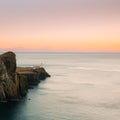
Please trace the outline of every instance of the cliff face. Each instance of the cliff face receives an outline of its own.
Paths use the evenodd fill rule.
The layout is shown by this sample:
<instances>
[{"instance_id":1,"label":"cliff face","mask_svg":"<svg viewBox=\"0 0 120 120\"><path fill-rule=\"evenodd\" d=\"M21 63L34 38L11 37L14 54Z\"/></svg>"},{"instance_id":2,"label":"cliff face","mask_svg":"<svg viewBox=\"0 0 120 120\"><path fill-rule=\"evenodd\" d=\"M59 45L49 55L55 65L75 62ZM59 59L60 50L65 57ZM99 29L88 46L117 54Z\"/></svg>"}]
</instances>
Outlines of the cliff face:
<instances>
[{"instance_id":1,"label":"cliff face","mask_svg":"<svg viewBox=\"0 0 120 120\"><path fill-rule=\"evenodd\" d=\"M16 78L16 61L15 54L11 52L8 52L0 56L0 88L1 88L0 92L1 94L0 99L4 100L9 99L18 99L19 95L19 82Z\"/></svg>"},{"instance_id":2,"label":"cliff face","mask_svg":"<svg viewBox=\"0 0 120 120\"><path fill-rule=\"evenodd\" d=\"M6 70L8 74L11 78L13 81L15 79L16 65L16 55L12 52L8 52L6 53L5 53L1 55L0 56L1 61L2 60L5 66Z\"/></svg>"},{"instance_id":3,"label":"cliff face","mask_svg":"<svg viewBox=\"0 0 120 120\"><path fill-rule=\"evenodd\" d=\"M31 67L32 68L16 68L16 55L12 52L7 52L7 53L0 55L0 101L19 100L18 99L26 95L27 94L28 86L31 85L35 85L39 83L40 79L44 78L45 79L46 77L50 77L50 75L43 69L45 68L37 68L35 69Z\"/></svg>"},{"instance_id":4,"label":"cliff face","mask_svg":"<svg viewBox=\"0 0 120 120\"><path fill-rule=\"evenodd\" d=\"M5 82L6 81L8 80L8 77L6 73L6 69L4 64L0 58L0 100L4 100L6 98L4 88L5 84L4 86Z\"/></svg>"}]
</instances>

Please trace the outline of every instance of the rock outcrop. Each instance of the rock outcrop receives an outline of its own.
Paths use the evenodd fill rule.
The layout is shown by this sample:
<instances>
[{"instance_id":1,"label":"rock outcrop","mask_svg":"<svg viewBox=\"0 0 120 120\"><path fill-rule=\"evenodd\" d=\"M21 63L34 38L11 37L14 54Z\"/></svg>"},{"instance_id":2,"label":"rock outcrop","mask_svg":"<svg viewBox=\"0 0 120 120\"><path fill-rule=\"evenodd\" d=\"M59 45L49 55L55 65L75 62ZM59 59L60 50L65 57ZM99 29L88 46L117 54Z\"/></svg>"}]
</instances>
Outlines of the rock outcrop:
<instances>
[{"instance_id":1,"label":"rock outcrop","mask_svg":"<svg viewBox=\"0 0 120 120\"><path fill-rule=\"evenodd\" d=\"M1 94L0 99L4 101L4 100L8 99L6 100L12 99L10 100L18 99L19 95L19 81L15 78L17 77L16 72L16 59L15 54L11 52L8 52L0 56L0 88L1 88L0 92Z\"/></svg>"},{"instance_id":2,"label":"rock outcrop","mask_svg":"<svg viewBox=\"0 0 120 120\"><path fill-rule=\"evenodd\" d=\"M44 68L39 68L41 67L36 68L28 67L25 68L19 67L17 69L16 64L16 55L12 52L7 52L7 53L0 55L0 101L8 101L19 100L19 99L27 94L28 86L31 85L37 85L40 81L41 80L46 78L51 76L46 72Z\"/></svg>"},{"instance_id":3,"label":"rock outcrop","mask_svg":"<svg viewBox=\"0 0 120 120\"><path fill-rule=\"evenodd\" d=\"M17 73L19 76L23 76L27 78L28 82L28 85L37 85L40 81L45 79L46 77L50 77L50 75L46 72L44 68L40 67L18 67L17 69Z\"/></svg>"}]
</instances>

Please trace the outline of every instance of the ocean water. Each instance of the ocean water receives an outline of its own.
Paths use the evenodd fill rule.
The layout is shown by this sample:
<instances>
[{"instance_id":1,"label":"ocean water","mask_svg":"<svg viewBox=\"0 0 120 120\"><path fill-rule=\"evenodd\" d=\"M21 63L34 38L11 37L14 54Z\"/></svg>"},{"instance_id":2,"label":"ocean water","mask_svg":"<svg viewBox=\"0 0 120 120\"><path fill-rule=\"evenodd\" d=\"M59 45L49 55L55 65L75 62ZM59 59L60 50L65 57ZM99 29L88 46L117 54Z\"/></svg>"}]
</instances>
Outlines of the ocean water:
<instances>
[{"instance_id":1,"label":"ocean water","mask_svg":"<svg viewBox=\"0 0 120 120\"><path fill-rule=\"evenodd\" d=\"M120 120L120 53L17 53L17 62L18 66L43 66L47 70L50 75L51 73L51 78L47 78L46 80L41 82L39 85L34 87L34 89L29 90L28 95L22 101L14 103L7 103L0 106L0 120Z\"/></svg>"}]
</instances>

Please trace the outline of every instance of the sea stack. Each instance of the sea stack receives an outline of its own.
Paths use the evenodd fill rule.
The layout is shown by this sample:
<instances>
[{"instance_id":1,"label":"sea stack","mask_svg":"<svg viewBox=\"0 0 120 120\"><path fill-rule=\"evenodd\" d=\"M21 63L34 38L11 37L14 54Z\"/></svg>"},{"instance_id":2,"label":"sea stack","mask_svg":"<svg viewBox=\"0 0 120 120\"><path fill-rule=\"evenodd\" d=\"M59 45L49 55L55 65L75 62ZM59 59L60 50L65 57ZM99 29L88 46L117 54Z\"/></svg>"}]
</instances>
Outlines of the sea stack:
<instances>
[{"instance_id":1,"label":"sea stack","mask_svg":"<svg viewBox=\"0 0 120 120\"><path fill-rule=\"evenodd\" d=\"M17 69L16 61L16 57L15 53L11 52L8 52L1 55L0 56L0 102L5 101L17 101L21 98L26 95L29 87L29 85L37 85L41 80L47 78L45 77L50 77L50 76L46 71L44 68L38 67L23 67L25 68L19 67Z\"/></svg>"}]
</instances>

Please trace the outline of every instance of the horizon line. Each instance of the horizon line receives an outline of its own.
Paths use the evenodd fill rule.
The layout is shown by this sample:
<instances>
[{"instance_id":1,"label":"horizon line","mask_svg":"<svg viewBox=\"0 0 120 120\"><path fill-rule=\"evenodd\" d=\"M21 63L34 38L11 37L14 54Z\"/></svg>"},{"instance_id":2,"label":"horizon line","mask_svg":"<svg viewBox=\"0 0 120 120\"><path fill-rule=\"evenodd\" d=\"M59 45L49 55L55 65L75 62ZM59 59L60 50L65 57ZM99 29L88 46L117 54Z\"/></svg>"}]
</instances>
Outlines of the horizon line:
<instances>
[{"instance_id":1,"label":"horizon line","mask_svg":"<svg viewBox=\"0 0 120 120\"><path fill-rule=\"evenodd\" d=\"M11 51L11 52L20 53L82 53L80 54L85 53L101 53L99 54L103 53L105 54L109 53L107 54L112 53L120 53L120 51L20 51L10 50L6 50L4 51L0 51L0 53L3 53Z\"/></svg>"}]
</instances>

